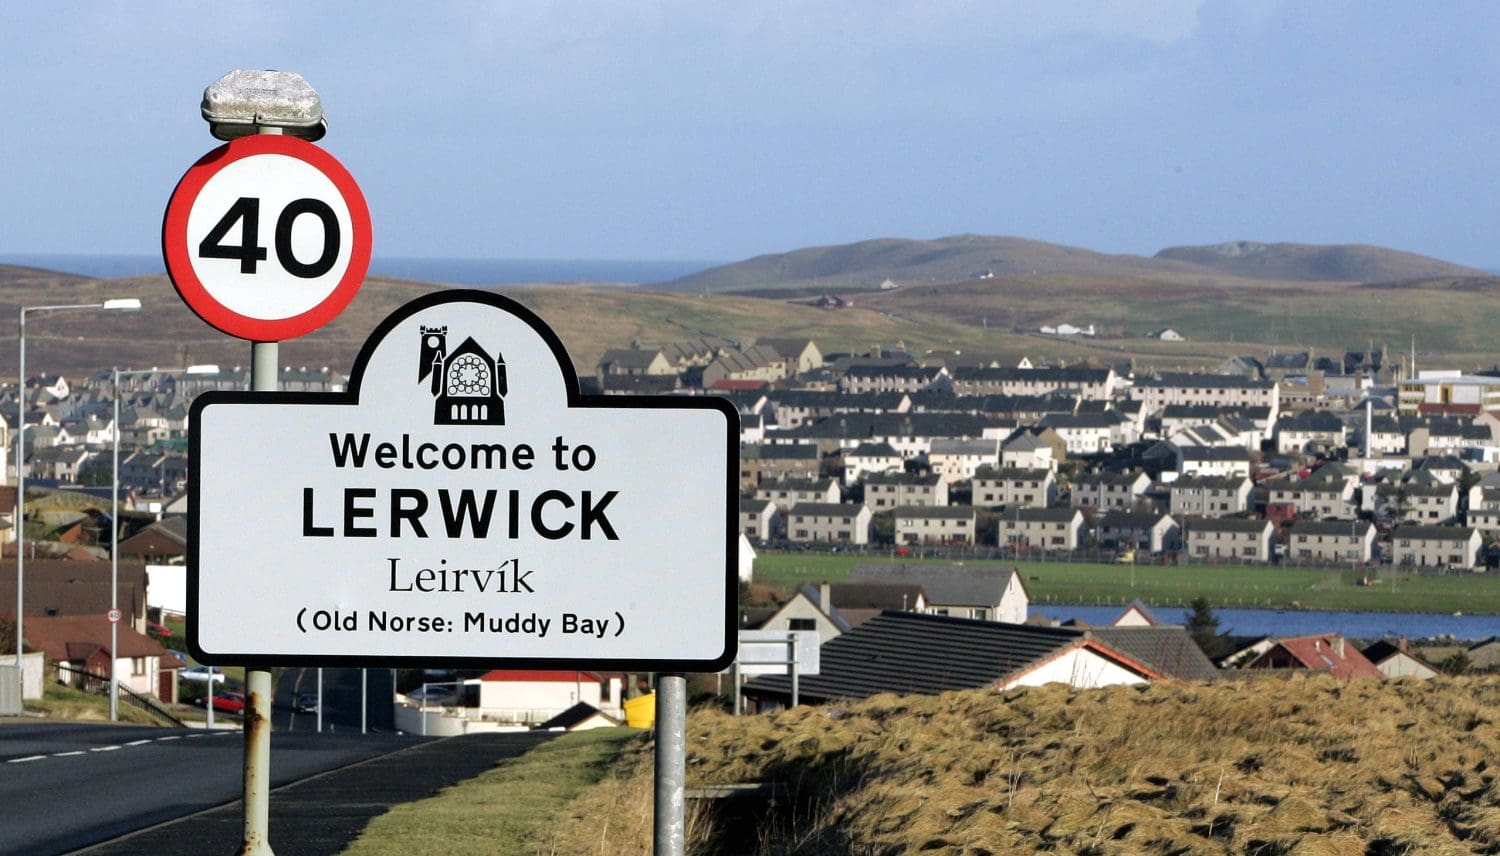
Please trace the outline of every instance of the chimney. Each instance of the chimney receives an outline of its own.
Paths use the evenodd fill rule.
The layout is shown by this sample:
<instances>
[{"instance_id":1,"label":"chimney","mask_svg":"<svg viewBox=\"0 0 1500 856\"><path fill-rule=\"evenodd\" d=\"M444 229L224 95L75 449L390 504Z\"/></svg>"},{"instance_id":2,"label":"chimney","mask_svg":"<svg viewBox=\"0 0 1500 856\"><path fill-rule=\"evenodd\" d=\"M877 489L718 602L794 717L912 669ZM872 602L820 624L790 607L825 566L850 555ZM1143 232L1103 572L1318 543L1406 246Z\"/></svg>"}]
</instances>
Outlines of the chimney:
<instances>
[{"instance_id":1,"label":"chimney","mask_svg":"<svg viewBox=\"0 0 1500 856\"><path fill-rule=\"evenodd\" d=\"M1339 659L1345 659L1345 639L1340 635L1334 635L1331 640L1331 646L1334 653Z\"/></svg>"},{"instance_id":2,"label":"chimney","mask_svg":"<svg viewBox=\"0 0 1500 856\"><path fill-rule=\"evenodd\" d=\"M819 606L825 612L830 611L832 607L831 600L831 587L829 583L825 582L819 586Z\"/></svg>"},{"instance_id":3,"label":"chimney","mask_svg":"<svg viewBox=\"0 0 1500 856\"><path fill-rule=\"evenodd\" d=\"M1397 643L1398 650L1404 653L1408 651L1409 643L1407 637L1403 634L1398 637L1398 645Z\"/></svg>"}]
</instances>

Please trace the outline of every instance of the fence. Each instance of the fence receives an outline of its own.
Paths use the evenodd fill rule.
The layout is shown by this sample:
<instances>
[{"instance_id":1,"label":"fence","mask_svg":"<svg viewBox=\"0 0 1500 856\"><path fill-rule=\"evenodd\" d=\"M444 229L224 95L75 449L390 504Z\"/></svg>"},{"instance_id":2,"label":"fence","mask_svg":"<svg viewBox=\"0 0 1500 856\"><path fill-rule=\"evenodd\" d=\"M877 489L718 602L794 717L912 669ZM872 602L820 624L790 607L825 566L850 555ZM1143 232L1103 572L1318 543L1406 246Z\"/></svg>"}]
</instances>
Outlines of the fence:
<instances>
[{"instance_id":1,"label":"fence","mask_svg":"<svg viewBox=\"0 0 1500 856\"><path fill-rule=\"evenodd\" d=\"M185 727L186 723L164 707L155 698L137 693L126 686L117 683L118 695L118 702L134 707L147 713L163 725ZM95 694L108 695L110 682L107 678L85 671L76 669L60 664L55 664L60 678L65 675L73 679L69 683L76 688Z\"/></svg>"}]
</instances>

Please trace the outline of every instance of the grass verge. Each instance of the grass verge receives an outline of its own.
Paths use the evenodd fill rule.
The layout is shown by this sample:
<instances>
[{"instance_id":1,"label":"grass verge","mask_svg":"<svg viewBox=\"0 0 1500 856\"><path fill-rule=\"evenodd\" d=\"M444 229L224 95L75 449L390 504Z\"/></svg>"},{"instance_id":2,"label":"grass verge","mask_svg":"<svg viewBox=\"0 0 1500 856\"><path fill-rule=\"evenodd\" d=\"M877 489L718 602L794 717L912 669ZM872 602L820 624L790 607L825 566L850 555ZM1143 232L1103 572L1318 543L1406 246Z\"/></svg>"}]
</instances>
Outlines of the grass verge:
<instances>
[{"instance_id":1,"label":"grass verge","mask_svg":"<svg viewBox=\"0 0 1500 856\"><path fill-rule=\"evenodd\" d=\"M375 818L345 853L360 856L384 856L388 854L537 853L563 852L550 844L553 820L582 790L606 777L611 761L631 742L644 739L645 732L633 728L595 729L564 735L427 799L395 807L388 813Z\"/></svg>"},{"instance_id":2,"label":"grass verge","mask_svg":"<svg viewBox=\"0 0 1500 856\"><path fill-rule=\"evenodd\" d=\"M968 560L966 566L1017 567L1022 573L1033 605L1052 603L1095 604L1125 604L1136 599L1153 606L1185 604L1201 594L1215 607L1294 608L1386 612L1500 614L1500 575L1393 575L1389 569L1352 571L1348 569L1210 565L1167 566L1147 565L1134 566L1091 563ZM891 563L890 556L761 552L755 562L755 582L791 591L801 584L844 581L857 563ZM897 558L898 562L948 564L948 559ZM1366 575L1376 582L1370 586L1359 584Z\"/></svg>"},{"instance_id":3,"label":"grass verge","mask_svg":"<svg viewBox=\"0 0 1500 856\"><path fill-rule=\"evenodd\" d=\"M24 707L26 713L44 718L62 720L107 722L109 718L109 701L107 696L82 691L53 681L45 683L43 698L39 700L26 700ZM160 725L155 719L144 712L128 704L120 703L117 708L119 722L138 725Z\"/></svg>"}]
</instances>

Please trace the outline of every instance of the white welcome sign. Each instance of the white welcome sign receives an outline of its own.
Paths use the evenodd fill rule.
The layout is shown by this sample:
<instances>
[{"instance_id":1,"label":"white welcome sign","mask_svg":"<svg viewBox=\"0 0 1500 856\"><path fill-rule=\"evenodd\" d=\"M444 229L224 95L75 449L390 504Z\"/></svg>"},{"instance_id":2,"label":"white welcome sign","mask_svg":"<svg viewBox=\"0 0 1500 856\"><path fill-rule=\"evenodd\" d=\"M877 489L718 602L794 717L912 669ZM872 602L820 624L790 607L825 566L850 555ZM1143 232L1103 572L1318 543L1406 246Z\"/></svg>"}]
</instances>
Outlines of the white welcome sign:
<instances>
[{"instance_id":1,"label":"white welcome sign","mask_svg":"<svg viewBox=\"0 0 1500 856\"><path fill-rule=\"evenodd\" d=\"M737 414L727 401L714 397L581 397L571 363L555 334L525 307L485 291L453 291L430 294L398 310L372 334L355 363L348 392L335 394L216 392L198 397L191 411L189 642L196 656L208 662L624 668L658 671L717 671L734 660L737 580Z\"/></svg>"}]
</instances>

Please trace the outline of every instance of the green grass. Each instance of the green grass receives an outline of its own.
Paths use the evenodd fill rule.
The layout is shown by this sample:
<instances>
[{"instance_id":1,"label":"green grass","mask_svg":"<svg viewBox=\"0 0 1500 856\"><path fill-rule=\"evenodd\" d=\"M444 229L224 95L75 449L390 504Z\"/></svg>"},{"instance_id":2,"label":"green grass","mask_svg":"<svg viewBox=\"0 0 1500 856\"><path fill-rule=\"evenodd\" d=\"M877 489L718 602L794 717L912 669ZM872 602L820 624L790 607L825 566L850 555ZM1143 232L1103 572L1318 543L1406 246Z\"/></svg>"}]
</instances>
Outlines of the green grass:
<instances>
[{"instance_id":1,"label":"green grass","mask_svg":"<svg viewBox=\"0 0 1500 856\"><path fill-rule=\"evenodd\" d=\"M609 763L627 744L646 733L637 729L611 728L571 733L551 740L472 779L453 786L428 799L397 806L388 813L374 818L355 842L343 853L364 856L391 854L526 853L549 853L545 843L555 817L581 790L601 780Z\"/></svg>"},{"instance_id":2,"label":"green grass","mask_svg":"<svg viewBox=\"0 0 1500 856\"><path fill-rule=\"evenodd\" d=\"M1018 567L1033 603L1124 604L1136 599L1153 606L1184 605L1201 594L1216 607L1253 607L1439 613L1500 614L1500 575L1401 576L1393 581L1390 570L1381 571L1378 584L1359 586L1360 577L1373 571L1255 566L1137 566L1056 562L1007 562L984 560L967 562L973 566ZM806 583L845 581L856 563L892 561L889 556L762 552L755 562L755 581L788 591ZM903 562L945 564L947 560L907 559Z\"/></svg>"},{"instance_id":3,"label":"green grass","mask_svg":"<svg viewBox=\"0 0 1500 856\"><path fill-rule=\"evenodd\" d=\"M44 685L43 698L25 701L24 708L27 714L58 720L108 722L109 699L107 695L87 692L49 680ZM143 711L128 704L117 704L118 721L123 724L136 725L160 725L158 721Z\"/></svg>"}]
</instances>

